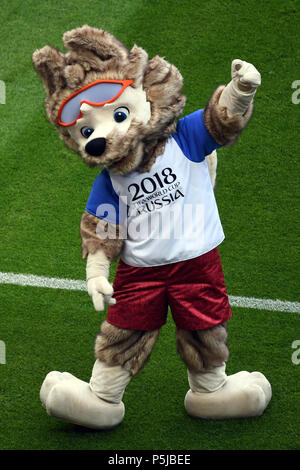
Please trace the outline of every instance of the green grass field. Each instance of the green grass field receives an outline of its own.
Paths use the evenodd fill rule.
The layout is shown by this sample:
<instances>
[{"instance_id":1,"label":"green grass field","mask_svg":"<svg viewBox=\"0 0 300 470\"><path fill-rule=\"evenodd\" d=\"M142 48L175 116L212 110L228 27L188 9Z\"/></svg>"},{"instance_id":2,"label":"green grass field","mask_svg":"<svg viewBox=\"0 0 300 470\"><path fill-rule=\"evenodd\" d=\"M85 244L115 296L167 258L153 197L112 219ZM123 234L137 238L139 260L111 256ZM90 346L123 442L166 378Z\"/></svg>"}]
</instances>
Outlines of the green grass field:
<instances>
[{"instance_id":1,"label":"green grass field","mask_svg":"<svg viewBox=\"0 0 300 470\"><path fill-rule=\"evenodd\" d=\"M0 0L0 78L6 86L6 104L0 104L1 137L0 142L0 186L1 190L0 271L79 279L85 278L85 264L81 259L79 223L92 183L98 172L85 166L77 156L63 146L55 130L46 119L43 106L44 92L31 63L31 52L48 44L62 49L62 36L65 31L84 24L107 29L130 47L136 42L152 55L159 54L177 66L185 78L184 91L188 98L185 114L205 105L215 87L230 80L230 65L233 58L241 58L256 65L262 75L262 85L257 94L254 117L236 145L219 151L218 182L216 196L226 237L220 249L228 292L233 295L293 301L299 301L299 177L298 154L300 106L292 103L292 83L300 78L300 56L299 39L300 9L297 1L259 1L121 0L84 1ZM170 317L163 329L150 361L139 377L132 381L125 393L126 418L119 427L109 432L93 432L53 419L46 414L39 401L39 389L46 373L52 370L66 370L88 381L93 363L93 342L104 315L95 312L88 294L82 292L0 285L0 340L6 344L6 364L0 364L0 449L185 449L299 449L299 388L300 366L292 362L292 343L300 337L299 314L235 308L229 324L230 359L228 363L228 374L242 369L259 370L267 376L273 386L273 399L262 418L216 422L195 420L186 415L182 401L188 388L186 370L175 350L175 329Z\"/></svg>"}]
</instances>

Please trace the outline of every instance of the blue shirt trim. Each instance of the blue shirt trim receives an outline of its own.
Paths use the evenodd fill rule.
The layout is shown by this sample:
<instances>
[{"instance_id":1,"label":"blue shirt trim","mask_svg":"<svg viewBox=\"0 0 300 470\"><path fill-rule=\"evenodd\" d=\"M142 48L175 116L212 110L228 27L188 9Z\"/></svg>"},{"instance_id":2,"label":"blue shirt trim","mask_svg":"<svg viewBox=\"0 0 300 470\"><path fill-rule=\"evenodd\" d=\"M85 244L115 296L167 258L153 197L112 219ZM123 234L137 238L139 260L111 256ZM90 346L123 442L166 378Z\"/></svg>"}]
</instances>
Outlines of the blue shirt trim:
<instances>
[{"instance_id":1,"label":"blue shirt trim","mask_svg":"<svg viewBox=\"0 0 300 470\"><path fill-rule=\"evenodd\" d=\"M207 130L204 124L203 117L203 109L196 111L193 113L186 116L178 121L176 132L172 136L175 140L186 157L191 161L196 162L200 162L204 160L206 156L210 154L214 150L221 147L212 137Z\"/></svg>"},{"instance_id":2,"label":"blue shirt trim","mask_svg":"<svg viewBox=\"0 0 300 470\"><path fill-rule=\"evenodd\" d=\"M119 224L119 197L116 193L112 185L111 179L108 171L105 168L98 176L95 180L89 197L87 203L86 207L86 211L93 215L110 223Z\"/></svg>"}]
</instances>

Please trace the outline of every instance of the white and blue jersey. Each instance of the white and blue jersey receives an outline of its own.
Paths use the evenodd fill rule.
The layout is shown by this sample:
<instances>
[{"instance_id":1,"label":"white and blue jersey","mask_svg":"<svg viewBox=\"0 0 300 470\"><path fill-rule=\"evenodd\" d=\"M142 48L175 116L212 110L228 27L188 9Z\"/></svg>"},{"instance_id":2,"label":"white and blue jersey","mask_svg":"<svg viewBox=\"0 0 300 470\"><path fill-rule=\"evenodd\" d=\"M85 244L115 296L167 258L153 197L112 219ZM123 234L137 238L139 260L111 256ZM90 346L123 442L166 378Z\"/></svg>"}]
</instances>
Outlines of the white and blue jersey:
<instances>
[{"instance_id":1,"label":"white and blue jersey","mask_svg":"<svg viewBox=\"0 0 300 470\"><path fill-rule=\"evenodd\" d=\"M125 229L124 243L120 258L128 265L146 267L169 264L197 257L215 248L223 241L224 237L213 190L205 157L219 146L210 135L204 125L202 114L203 110L199 110L179 120L176 131L168 140L162 154L157 157L149 172L140 173L135 171L124 176L110 174L106 169L101 172L94 182L86 207L88 212L111 223L123 225Z\"/></svg>"}]
</instances>

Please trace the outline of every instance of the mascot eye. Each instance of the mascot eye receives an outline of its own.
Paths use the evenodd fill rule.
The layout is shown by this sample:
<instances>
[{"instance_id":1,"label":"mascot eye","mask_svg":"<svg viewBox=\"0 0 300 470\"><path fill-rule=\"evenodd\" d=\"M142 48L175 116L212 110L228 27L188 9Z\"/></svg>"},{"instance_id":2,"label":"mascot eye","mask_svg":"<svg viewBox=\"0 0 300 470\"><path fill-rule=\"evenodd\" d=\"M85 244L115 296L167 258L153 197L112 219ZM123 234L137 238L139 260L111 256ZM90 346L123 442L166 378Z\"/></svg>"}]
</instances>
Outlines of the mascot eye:
<instances>
[{"instance_id":1,"label":"mascot eye","mask_svg":"<svg viewBox=\"0 0 300 470\"><path fill-rule=\"evenodd\" d=\"M81 128L80 133L81 131L81 133L85 138L89 138L90 136L94 131L94 129L90 127L84 126L86 127Z\"/></svg>"},{"instance_id":2,"label":"mascot eye","mask_svg":"<svg viewBox=\"0 0 300 470\"><path fill-rule=\"evenodd\" d=\"M117 108L114 113L114 120L118 123L120 123L127 119L127 118L129 114L129 110L125 107L119 107L121 108Z\"/></svg>"}]
</instances>

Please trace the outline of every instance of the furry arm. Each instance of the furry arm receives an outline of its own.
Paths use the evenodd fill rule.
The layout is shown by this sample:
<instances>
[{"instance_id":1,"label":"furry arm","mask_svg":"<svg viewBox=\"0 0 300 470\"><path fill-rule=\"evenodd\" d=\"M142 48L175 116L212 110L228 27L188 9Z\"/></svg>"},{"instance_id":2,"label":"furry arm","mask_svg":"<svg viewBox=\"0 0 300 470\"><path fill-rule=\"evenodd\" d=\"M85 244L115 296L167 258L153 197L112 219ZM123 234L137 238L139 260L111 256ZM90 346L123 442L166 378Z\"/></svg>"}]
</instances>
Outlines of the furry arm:
<instances>
[{"instance_id":1,"label":"furry arm","mask_svg":"<svg viewBox=\"0 0 300 470\"><path fill-rule=\"evenodd\" d=\"M107 258L110 262L115 260L119 256L122 249L124 238L122 235L122 227L105 221L96 217L88 212L84 212L81 219L80 226L80 231L82 242L81 246L82 248L82 258L85 259L89 253L95 254L97 250L103 250Z\"/></svg>"},{"instance_id":2,"label":"furry arm","mask_svg":"<svg viewBox=\"0 0 300 470\"><path fill-rule=\"evenodd\" d=\"M123 240L120 235L120 227L116 225L108 223L86 212L82 216L80 227L80 231L82 240L82 254L83 258L87 258L87 264L86 269L88 293L92 298L94 306L97 311L101 311L105 309L105 304L113 305L116 300L112 298L113 293L113 289L108 280L110 263L119 256L123 244Z\"/></svg>"},{"instance_id":3,"label":"furry arm","mask_svg":"<svg viewBox=\"0 0 300 470\"><path fill-rule=\"evenodd\" d=\"M232 81L225 87L220 85L213 94L204 111L203 116L206 127L214 139L221 145L230 145L234 143L240 133L248 123L253 111L253 98L261 81L259 73L252 64L237 59L232 62Z\"/></svg>"}]
</instances>

